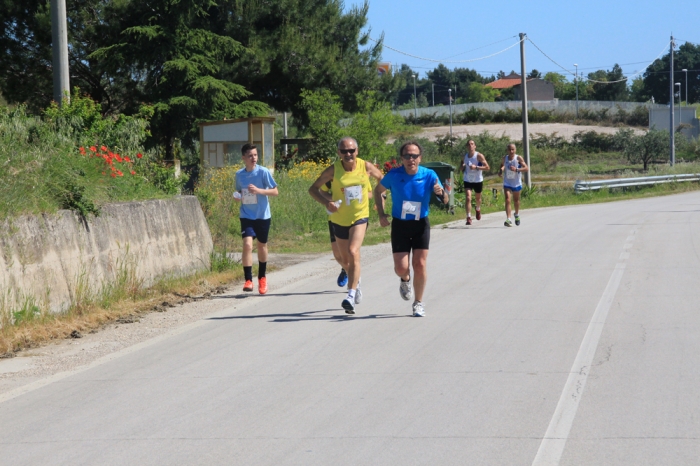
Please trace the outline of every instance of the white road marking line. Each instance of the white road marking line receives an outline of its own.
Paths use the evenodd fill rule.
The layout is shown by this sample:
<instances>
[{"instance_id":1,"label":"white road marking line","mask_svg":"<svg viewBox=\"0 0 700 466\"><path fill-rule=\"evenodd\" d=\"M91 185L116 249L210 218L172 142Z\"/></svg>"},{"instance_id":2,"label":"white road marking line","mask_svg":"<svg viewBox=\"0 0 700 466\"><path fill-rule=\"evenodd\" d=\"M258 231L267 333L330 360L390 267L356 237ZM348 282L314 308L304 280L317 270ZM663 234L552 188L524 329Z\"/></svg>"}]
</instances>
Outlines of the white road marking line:
<instances>
[{"instance_id":1,"label":"white road marking line","mask_svg":"<svg viewBox=\"0 0 700 466\"><path fill-rule=\"evenodd\" d=\"M636 228L630 234L623 246L624 251L614 269L607 285L593 315L574 362L553 416L533 462L532 466L558 466L583 394L592 363L606 319L621 281L626 265L626 260L629 256L628 252L635 238Z\"/></svg>"}]
</instances>

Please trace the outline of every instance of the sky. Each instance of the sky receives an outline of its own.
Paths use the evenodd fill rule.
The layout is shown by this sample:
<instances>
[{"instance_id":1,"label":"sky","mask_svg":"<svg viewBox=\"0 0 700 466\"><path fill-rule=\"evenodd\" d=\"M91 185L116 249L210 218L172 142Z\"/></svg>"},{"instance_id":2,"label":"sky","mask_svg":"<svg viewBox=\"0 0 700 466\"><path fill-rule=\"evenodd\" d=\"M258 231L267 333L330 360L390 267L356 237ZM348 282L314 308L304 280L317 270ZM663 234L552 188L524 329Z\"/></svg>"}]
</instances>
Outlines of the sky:
<instances>
[{"instance_id":1,"label":"sky","mask_svg":"<svg viewBox=\"0 0 700 466\"><path fill-rule=\"evenodd\" d=\"M423 78L440 63L408 56L439 60L450 69L457 67L474 69L484 76L495 75L501 70L508 74L512 70L520 73L519 33L525 33L528 39L525 43L526 70L538 69L543 75L550 71L559 72L573 81L576 63L581 76L600 69L611 70L617 62L628 77L642 73L653 60L669 52L671 34L676 38L676 48L687 41L700 46L700 2L696 0L679 0L667 3L656 0L595 0L571 1L564 0L514 1L493 0L487 1L441 0L420 1L416 0L369 0L369 15L371 37L377 39L384 33L383 61L396 65L407 64ZM345 10L364 3L360 0L345 0Z\"/></svg>"}]
</instances>

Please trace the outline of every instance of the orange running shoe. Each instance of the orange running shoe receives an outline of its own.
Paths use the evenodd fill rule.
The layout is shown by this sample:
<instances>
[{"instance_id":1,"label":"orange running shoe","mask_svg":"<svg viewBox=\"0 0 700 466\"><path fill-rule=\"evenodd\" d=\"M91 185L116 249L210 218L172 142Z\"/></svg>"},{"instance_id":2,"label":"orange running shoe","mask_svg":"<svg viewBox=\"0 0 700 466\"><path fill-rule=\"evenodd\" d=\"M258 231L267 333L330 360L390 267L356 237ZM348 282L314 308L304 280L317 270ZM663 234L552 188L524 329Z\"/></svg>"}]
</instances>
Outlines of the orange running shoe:
<instances>
[{"instance_id":1,"label":"orange running shoe","mask_svg":"<svg viewBox=\"0 0 700 466\"><path fill-rule=\"evenodd\" d=\"M263 295L266 294L268 289L267 284L266 277L263 277L258 279L259 290L259 294Z\"/></svg>"},{"instance_id":2,"label":"orange running shoe","mask_svg":"<svg viewBox=\"0 0 700 466\"><path fill-rule=\"evenodd\" d=\"M252 292L253 290L253 284L252 280L246 280L244 285L243 290L245 292Z\"/></svg>"}]
</instances>

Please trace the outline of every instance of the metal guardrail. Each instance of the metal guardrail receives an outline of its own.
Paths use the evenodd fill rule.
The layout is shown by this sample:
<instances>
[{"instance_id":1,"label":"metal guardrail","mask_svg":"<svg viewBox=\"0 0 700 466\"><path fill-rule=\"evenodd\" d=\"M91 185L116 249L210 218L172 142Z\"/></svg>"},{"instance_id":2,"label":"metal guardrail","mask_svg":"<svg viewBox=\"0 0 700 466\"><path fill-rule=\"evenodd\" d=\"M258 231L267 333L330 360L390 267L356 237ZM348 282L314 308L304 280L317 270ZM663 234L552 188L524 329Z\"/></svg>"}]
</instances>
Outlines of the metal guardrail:
<instances>
[{"instance_id":1,"label":"metal guardrail","mask_svg":"<svg viewBox=\"0 0 700 466\"><path fill-rule=\"evenodd\" d=\"M586 181L576 180L574 187L576 193L607 188L619 188L650 185L673 182L696 181L700 181L700 174L679 174L677 175L653 176L645 177L629 178L611 179L591 181Z\"/></svg>"}]
</instances>

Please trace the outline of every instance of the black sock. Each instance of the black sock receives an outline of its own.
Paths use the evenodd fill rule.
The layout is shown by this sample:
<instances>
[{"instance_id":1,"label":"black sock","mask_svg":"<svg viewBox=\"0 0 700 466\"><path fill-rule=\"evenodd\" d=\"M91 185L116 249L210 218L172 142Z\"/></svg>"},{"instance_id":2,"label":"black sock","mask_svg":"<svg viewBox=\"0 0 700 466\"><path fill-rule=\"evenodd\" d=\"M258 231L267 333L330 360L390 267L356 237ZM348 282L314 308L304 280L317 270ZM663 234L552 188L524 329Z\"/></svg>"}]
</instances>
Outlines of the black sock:
<instances>
[{"instance_id":1,"label":"black sock","mask_svg":"<svg viewBox=\"0 0 700 466\"><path fill-rule=\"evenodd\" d=\"M265 262L259 262L258 279L262 278L266 276L266 267L267 263Z\"/></svg>"},{"instance_id":2,"label":"black sock","mask_svg":"<svg viewBox=\"0 0 700 466\"><path fill-rule=\"evenodd\" d=\"M251 280L252 282L252 266L244 266L244 274L245 280Z\"/></svg>"}]
</instances>

